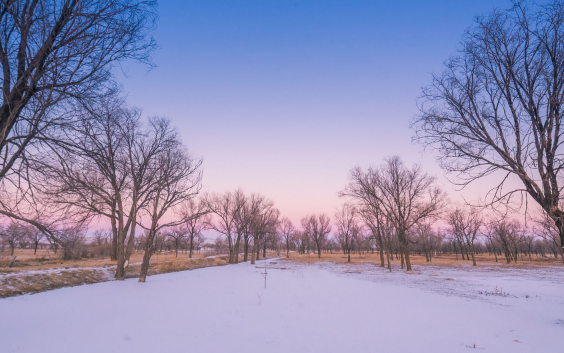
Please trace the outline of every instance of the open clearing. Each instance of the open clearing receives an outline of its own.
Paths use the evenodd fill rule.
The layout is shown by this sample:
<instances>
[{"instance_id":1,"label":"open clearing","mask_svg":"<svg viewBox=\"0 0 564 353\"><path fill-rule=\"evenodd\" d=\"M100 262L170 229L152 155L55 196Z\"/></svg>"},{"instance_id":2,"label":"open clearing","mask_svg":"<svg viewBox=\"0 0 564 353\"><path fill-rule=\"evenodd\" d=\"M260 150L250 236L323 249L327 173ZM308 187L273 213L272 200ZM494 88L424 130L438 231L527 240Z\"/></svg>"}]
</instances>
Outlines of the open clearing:
<instances>
[{"instance_id":1,"label":"open clearing","mask_svg":"<svg viewBox=\"0 0 564 353\"><path fill-rule=\"evenodd\" d=\"M413 274L387 271L370 264L346 264L319 262L310 264L291 261L270 260L266 290L261 269L247 263L151 276L143 285L134 279L59 289L43 293L0 299L1 352L187 352L263 351L278 352L394 351L399 352L467 352L470 348L492 352L548 352L561 347L564 334L564 272L561 267L517 268L416 266Z\"/></svg>"}]
</instances>

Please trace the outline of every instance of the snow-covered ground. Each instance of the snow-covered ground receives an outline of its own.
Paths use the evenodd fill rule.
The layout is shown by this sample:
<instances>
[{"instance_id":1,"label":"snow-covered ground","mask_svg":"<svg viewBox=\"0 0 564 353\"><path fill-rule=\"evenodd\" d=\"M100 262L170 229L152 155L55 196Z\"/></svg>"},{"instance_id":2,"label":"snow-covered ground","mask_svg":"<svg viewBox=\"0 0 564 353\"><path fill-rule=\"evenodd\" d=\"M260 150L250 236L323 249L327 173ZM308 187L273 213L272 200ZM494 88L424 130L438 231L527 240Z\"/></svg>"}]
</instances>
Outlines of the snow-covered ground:
<instances>
[{"instance_id":1,"label":"snow-covered ground","mask_svg":"<svg viewBox=\"0 0 564 353\"><path fill-rule=\"evenodd\" d=\"M149 277L147 283L138 283L135 279L122 282L108 282L56 290L39 294L0 299L0 352L254 352L259 351L270 352L467 352L470 348L492 352L553 352L562 350L564 339L564 268L547 268L512 270L488 267L470 268L420 267L411 275L398 272L389 273L372 265L339 265L324 263L309 265L274 260L268 273L266 290L260 268L246 264L208 268Z\"/></svg>"}]
</instances>

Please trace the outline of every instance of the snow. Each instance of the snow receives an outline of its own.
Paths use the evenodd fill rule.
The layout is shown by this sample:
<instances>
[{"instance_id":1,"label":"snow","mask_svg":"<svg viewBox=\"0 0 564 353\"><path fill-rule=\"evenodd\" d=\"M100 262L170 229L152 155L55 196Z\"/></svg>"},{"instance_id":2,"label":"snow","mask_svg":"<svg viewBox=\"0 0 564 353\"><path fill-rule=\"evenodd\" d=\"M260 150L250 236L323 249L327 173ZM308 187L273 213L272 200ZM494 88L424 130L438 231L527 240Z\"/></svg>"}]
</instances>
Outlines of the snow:
<instances>
[{"instance_id":1,"label":"snow","mask_svg":"<svg viewBox=\"0 0 564 353\"><path fill-rule=\"evenodd\" d=\"M385 271L372 265L337 265L325 262L311 265L275 260L269 265L266 290L264 289L263 262L257 267L247 263L151 276L145 284L135 280L115 281L55 290L39 294L0 299L0 352L241 352L245 351L286 352L388 351L401 352L465 352L473 348L491 352L526 352L557 351L562 345L564 334L564 268L513 269L488 267L466 268L415 267L415 274ZM485 295L494 292L496 286L508 295Z\"/></svg>"}]
</instances>

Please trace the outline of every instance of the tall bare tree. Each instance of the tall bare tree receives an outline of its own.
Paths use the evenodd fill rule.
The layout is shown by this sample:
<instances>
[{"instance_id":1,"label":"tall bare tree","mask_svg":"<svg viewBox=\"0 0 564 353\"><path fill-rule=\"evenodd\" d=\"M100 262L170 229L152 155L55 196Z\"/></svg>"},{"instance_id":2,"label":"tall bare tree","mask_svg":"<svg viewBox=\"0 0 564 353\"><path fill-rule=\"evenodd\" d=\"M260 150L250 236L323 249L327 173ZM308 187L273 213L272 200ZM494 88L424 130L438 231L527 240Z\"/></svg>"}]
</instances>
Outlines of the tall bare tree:
<instances>
[{"instance_id":1,"label":"tall bare tree","mask_svg":"<svg viewBox=\"0 0 564 353\"><path fill-rule=\"evenodd\" d=\"M520 244L525 240L526 233L520 223L516 219L511 220L504 217L503 218L490 221L487 225L488 229L487 231L491 234L500 245L503 250L508 265L513 260L516 264L518 260L518 253Z\"/></svg>"},{"instance_id":2,"label":"tall bare tree","mask_svg":"<svg viewBox=\"0 0 564 353\"><path fill-rule=\"evenodd\" d=\"M152 166L156 171L148 193L148 202L143 209L149 221L146 226L141 225L147 230L146 244L139 278L139 282L145 282L149 267L149 263L153 252L153 242L157 233L168 227L174 227L186 223L187 219L182 217L161 222L168 213L178 206L197 195L200 190L202 174L201 170L202 160L195 158L189 154L178 138L175 144L170 145L158 155ZM163 124L168 124L168 120L160 119Z\"/></svg>"},{"instance_id":3,"label":"tall bare tree","mask_svg":"<svg viewBox=\"0 0 564 353\"><path fill-rule=\"evenodd\" d=\"M468 206L460 206L450 210L447 214L447 221L450 227L450 232L466 243L466 245L470 250L473 266L476 266L475 251L475 241L483 224L482 218L478 212Z\"/></svg>"},{"instance_id":4,"label":"tall bare tree","mask_svg":"<svg viewBox=\"0 0 564 353\"><path fill-rule=\"evenodd\" d=\"M126 60L133 60L151 65L150 56L156 44L149 35L154 26L156 18L156 2L151 0L0 0L0 57L2 90L0 108L0 214L34 225L51 237L48 241L54 242L55 227L48 221L51 217L34 208L33 193L28 190L35 181L28 178L26 165L30 158L40 158L44 145L62 139L61 130L72 129L75 121L72 111L76 101L89 101L113 92L116 87L112 74L113 67Z\"/></svg>"},{"instance_id":5,"label":"tall bare tree","mask_svg":"<svg viewBox=\"0 0 564 353\"><path fill-rule=\"evenodd\" d=\"M209 215L209 211L204 201L191 198L182 204L179 211L182 218L186 220L184 226L187 232L189 244L189 258L192 258L194 246L194 243L202 233L207 228L210 221L207 216Z\"/></svg>"},{"instance_id":6,"label":"tall bare tree","mask_svg":"<svg viewBox=\"0 0 564 353\"><path fill-rule=\"evenodd\" d=\"M358 212L356 208L348 204L343 204L340 209L339 208L335 215L337 232L337 237L342 238L342 246L348 257L347 262L350 262L351 256L351 252L353 245L352 243L356 233L358 232Z\"/></svg>"},{"instance_id":7,"label":"tall bare tree","mask_svg":"<svg viewBox=\"0 0 564 353\"><path fill-rule=\"evenodd\" d=\"M379 167L370 167L365 170L358 167L350 171L350 182L341 195L349 195L353 197L363 197L367 199L373 199L384 212L386 216L394 225L401 248L401 252L405 259L406 267L408 271L412 270L409 254L409 230L418 222L438 216L443 204L445 197L444 193L435 185L435 178L423 172L418 164L408 169L402 162L398 156L387 158L384 164ZM363 193L370 196L362 196Z\"/></svg>"},{"instance_id":8,"label":"tall bare tree","mask_svg":"<svg viewBox=\"0 0 564 353\"><path fill-rule=\"evenodd\" d=\"M455 175L456 183L464 186L474 181L493 174L499 176L499 182L488 194L485 205L504 204L508 206L521 206L525 197L531 197L549 216L558 228L562 246L564 246L564 212L560 206L564 157L560 145L564 95L564 1L554 0L542 4L531 1L515 1L507 11L496 10L486 15L477 17L473 26L466 31L458 54L447 60L445 70L432 78L431 84L423 89L420 114L412 123L418 140L439 150L441 167Z\"/></svg>"},{"instance_id":9,"label":"tall bare tree","mask_svg":"<svg viewBox=\"0 0 564 353\"><path fill-rule=\"evenodd\" d=\"M102 105L85 105L76 113L81 115L72 129L65 131L65 143L55 143L48 158L35 159L32 164L42 182L37 187L45 197L46 202L54 212L74 216L77 222L84 222L94 217L106 217L110 222L112 231L111 258L117 261L116 279L121 280L125 279L125 265L133 249L135 230L139 210L148 204L159 170L153 166L162 154L178 144L178 135L166 119L152 118L144 126L140 121L140 110L124 107L121 99L113 97ZM129 232L129 240L126 246L126 239Z\"/></svg>"},{"instance_id":10,"label":"tall bare tree","mask_svg":"<svg viewBox=\"0 0 564 353\"><path fill-rule=\"evenodd\" d=\"M222 194L216 193L211 193L206 195L203 200L207 208L216 216L217 220L211 220L209 224L210 228L225 236L228 244L229 256L229 263L235 263L235 237L237 236L236 229L236 220L235 216L242 204L237 202L236 198L234 193L228 191Z\"/></svg>"},{"instance_id":11,"label":"tall bare tree","mask_svg":"<svg viewBox=\"0 0 564 353\"><path fill-rule=\"evenodd\" d=\"M322 257L321 256L321 249L329 234L331 230L330 219L326 214L320 214L319 216L315 215L308 215L301 219L301 223L304 230L315 243L317 248L318 258Z\"/></svg>"},{"instance_id":12,"label":"tall bare tree","mask_svg":"<svg viewBox=\"0 0 564 353\"><path fill-rule=\"evenodd\" d=\"M253 222L267 207L272 207L273 202L267 199L262 195L254 193L248 196L239 188L235 193L235 199L237 204L234 215L236 232L237 236L235 240L235 262L238 263L238 256L240 245L240 241L244 240L244 261L246 262L248 259L249 244L252 237L252 230Z\"/></svg>"},{"instance_id":13,"label":"tall bare tree","mask_svg":"<svg viewBox=\"0 0 564 353\"><path fill-rule=\"evenodd\" d=\"M384 256L384 252L385 246L384 237L385 227L381 224L386 222L386 218L385 214L376 199L373 204L369 203L363 203L361 199L361 206L360 204L359 214L360 218L364 221L365 225L369 228L372 234L372 238L376 240L378 247L380 258L380 267L385 267ZM369 198L370 198L370 195L363 195Z\"/></svg>"},{"instance_id":14,"label":"tall bare tree","mask_svg":"<svg viewBox=\"0 0 564 353\"><path fill-rule=\"evenodd\" d=\"M290 245L292 236L295 231L295 228L293 224L289 218L285 217L280 220L279 227L279 232L286 246L286 254L288 259L289 257Z\"/></svg>"},{"instance_id":15,"label":"tall bare tree","mask_svg":"<svg viewBox=\"0 0 564 353\"><path fill-rule=\"evenodd\" d=\"M251 264L255 264L255 260L259 260L260 250L260 242L266 243L266 238L268 234L276 233L276 229L278 225L280 216L279 210L274 207L274 203L268 199L260 209L260 212L254 216L251 225L251 232L253 239L253 246L251 256Z\"/></svg>"}]
</instances>

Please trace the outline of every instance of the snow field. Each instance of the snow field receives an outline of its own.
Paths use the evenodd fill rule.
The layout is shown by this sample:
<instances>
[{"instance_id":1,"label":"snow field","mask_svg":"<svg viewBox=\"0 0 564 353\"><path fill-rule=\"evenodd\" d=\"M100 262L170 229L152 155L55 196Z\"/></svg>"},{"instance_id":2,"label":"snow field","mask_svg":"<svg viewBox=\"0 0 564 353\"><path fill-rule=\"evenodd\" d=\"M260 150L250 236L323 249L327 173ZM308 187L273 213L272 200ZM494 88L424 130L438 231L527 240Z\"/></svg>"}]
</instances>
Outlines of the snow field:
<instances>
[{"instance_id":1,"label":"snow field","mask_svg":"<svg viewBox=\"0 0 564 353\"><path fill-rule=\"evenodd\" d=\"M152 276L144 284L133 279L122 282L108 282L56 290L39 294L0 299L0 352L239 352L260 350L266 352L338 352L347 351L366 352L383 351L406 352L465 352L473 348L491 352L532 352L553 351L562 345L564 334L564 284L562 270L538 276L531 272L528 276L494 271L494 275L472 270L424 268L412 275L396 272L390 274L371 265L353 266L360 274L348 273L351 267L326 263L307 265L278 261L268 271L267 290L259 268L246 263ZM484 296L478 291L493 291L495 283L512 296Z\"/></svg>"}]
</instances>

